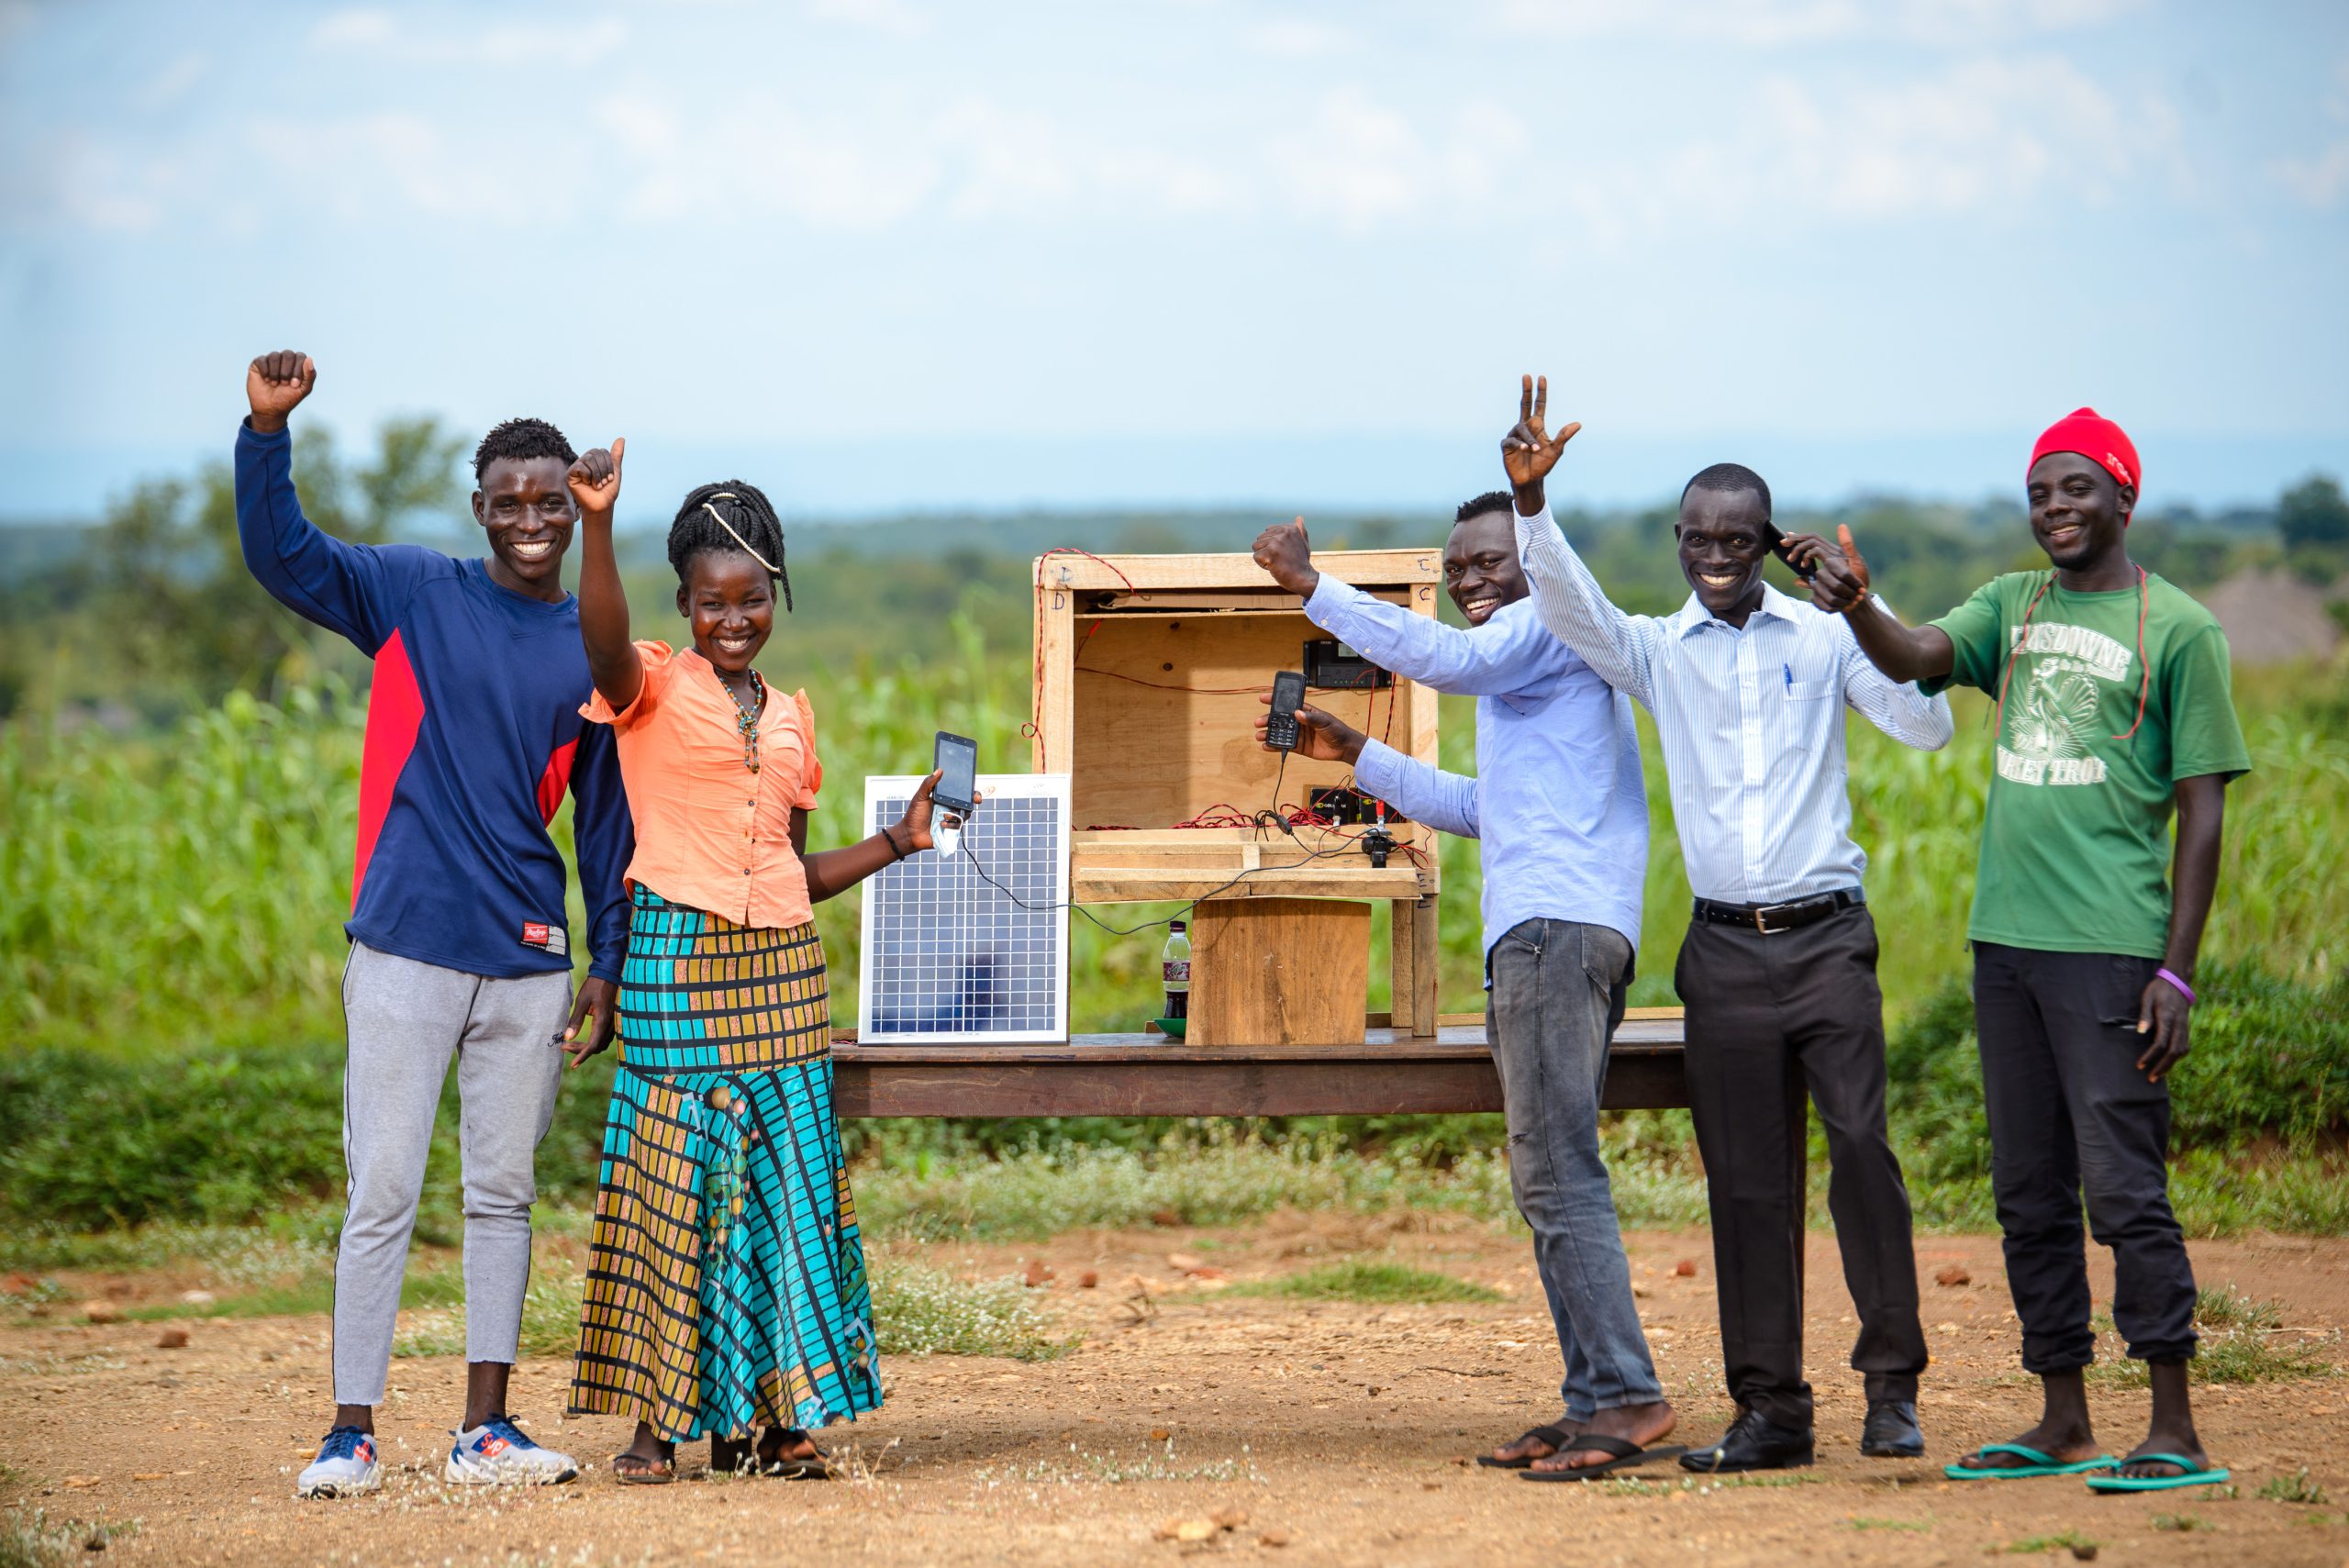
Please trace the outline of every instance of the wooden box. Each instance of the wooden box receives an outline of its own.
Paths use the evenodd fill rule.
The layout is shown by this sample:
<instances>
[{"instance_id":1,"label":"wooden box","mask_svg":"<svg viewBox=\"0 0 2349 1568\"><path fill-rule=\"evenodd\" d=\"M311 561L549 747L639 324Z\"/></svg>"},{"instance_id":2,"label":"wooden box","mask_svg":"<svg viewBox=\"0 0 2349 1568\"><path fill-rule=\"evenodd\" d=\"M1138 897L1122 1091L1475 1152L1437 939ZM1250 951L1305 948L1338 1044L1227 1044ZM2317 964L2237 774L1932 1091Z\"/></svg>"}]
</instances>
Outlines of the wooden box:
<instances>
[{"instance_id":1,"label":"wooden box","mask_svg":"<svg viewBox=\"0 0 2349 1568\"><path fill-rule=\"evenodd\" d=\"M1328 638L1304 616L1301 605L1243 554L1104 557L1058 550L1036 561L1034 770L1072 775L1072 898L1080 903L1319 898L1390 901L1396 1019L1423 1039L1436 1034L1437 876L1432 831L1415 824L1394 824L1397 849L1382 869L1360 850L1360 828L1298 828L1293 835L1250 820L1256 813L1307 806L1311 789L1347 782L1347 766L1262 751L1253 731L1275 671L1302 669L1304 643ZM1309 690L1307 700L1431 765L1438 760L1436 694L1402 679L1367 690ZM1434 616L1442 568L1439 550L1430 550L1317 552L1320 570L1417 613ZM1334 1043L1362 1039L1360 1018Z\"/></svg>"},{"instance_id":2,"label":"wooden box","mask_svg":"<svg viewBox=\"0 0 2349 1568\"><path fill-rule=\"evenodd\" d=\"M1364 902L1335 898L1247 898L1201 902L1191 928L1194 964L1186 1042L1197 1047L1364 1044L1371 907Z\"/></svg>"}]
</instances>

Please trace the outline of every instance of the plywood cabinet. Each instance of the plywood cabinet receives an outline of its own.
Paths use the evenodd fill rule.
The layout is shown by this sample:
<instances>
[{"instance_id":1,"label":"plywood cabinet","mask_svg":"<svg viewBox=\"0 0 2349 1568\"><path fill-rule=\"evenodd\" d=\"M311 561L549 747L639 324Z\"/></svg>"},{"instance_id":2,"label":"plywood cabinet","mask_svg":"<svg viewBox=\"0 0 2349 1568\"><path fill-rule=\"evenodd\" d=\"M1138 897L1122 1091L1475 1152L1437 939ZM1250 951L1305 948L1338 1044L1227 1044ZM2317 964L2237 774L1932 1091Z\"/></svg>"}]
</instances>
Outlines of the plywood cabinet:
<instances>
[{"instance_id":1,"label":"plywood cabinet","mask_svg":"<svg viewBox=\"0 0 2349 1568\"><path fill-rule=\"evenodd\" d=\"M1382 869L1362 851L1357 828L1282 830L1252 818L1307 806L1313 788L1347 782L1347 766L1264 751L1253 734L1275 671L1302 669L1305 643L1328 638L1247 554L1097 557L1066 550L1036 561L1033 769L1072 775L1072 896L1081 904L1199 898L1235 906L1250 899L1342 898L1392 903L1396 1019L1423 1039L1436 1033L1436 865L1432 832L1418 824L1393 824L1397 848ZM1436 694L1402 679L1367 689L1312 689L1307 700L1431 765L1437 760ZM1345 582L1431 617L1442 580L1441 553L1433 550L1319 552L1315 564Z\"/></svg>"}]
</instances>

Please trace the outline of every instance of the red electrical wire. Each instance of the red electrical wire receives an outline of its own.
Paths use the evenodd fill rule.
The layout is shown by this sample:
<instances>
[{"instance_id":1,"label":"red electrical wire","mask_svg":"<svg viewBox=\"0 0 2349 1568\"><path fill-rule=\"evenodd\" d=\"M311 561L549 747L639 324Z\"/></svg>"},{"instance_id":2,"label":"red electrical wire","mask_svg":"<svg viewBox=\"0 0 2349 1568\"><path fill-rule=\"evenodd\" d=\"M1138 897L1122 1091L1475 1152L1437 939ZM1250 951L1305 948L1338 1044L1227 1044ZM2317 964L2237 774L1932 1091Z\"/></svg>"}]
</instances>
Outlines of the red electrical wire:
<instances>
[{"instance_id":1,"label":"red electrical wire","mask_svg":"<svg viewBox=\"0 0 2349 1568\"><path fill-rule=\"evenodd\" d=\"M1074 547L1052 547L1038 557L1035 563L1033 587L1040 596L1043 589L1045 562L1058 555L1077 555L1103 565L1115 574L1130 592L1138 592L1128 576L1112 562L1092 552ZM1041 735L1041 697L1043 682L1043 653L1041 639L1039 636L1035 640L1031 684L1031 717L1022 729L1022 737L1032 740ZM1097 620L1086 635L1087 640L1100 624Z\"/></svg>"}]
</instances>

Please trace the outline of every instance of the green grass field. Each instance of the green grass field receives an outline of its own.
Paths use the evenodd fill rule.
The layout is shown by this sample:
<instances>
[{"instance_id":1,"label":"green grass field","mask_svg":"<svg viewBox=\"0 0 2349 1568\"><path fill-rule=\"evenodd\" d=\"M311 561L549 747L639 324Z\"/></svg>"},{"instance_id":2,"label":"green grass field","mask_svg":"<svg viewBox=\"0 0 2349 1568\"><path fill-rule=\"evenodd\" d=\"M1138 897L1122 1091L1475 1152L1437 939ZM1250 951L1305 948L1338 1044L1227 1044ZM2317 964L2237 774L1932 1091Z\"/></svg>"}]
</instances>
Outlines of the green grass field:
<instances>
[{"instance_id":1,"label":"green grass field","mask_svg":"<svg viewBox=\"0 0 2349 1568\"><path fill-rule=\"evenodd\" d=\"M130 1055L340 1036L336 981L344 954L363 695L325 685L273 706L239 694L156 738L125 739L94 728L60 735L19 725L0 729L0 795L9 802L9 829L0 843L0 1029L18 1046L69 1044ZM2331 870L2349 861L2349 697L2335 673L2303 670L2246 673L2237 690L2255 770L2230 792L2225 870L2205 950L2212 961L2248 960L2278 978L2321 984L2338 973L2349 894ZM1983 699L1959 694L1957 739L1941 753L1916 752L1853 720L1850 771L1857 836L1870 856L1869 895L1883 936L1882 981L1896 1018L1967 967L1963 934L1988 770ZM863 775L919 770L939 728L975 736L990 771L1026 772L1029 671L1023 659L985 647L966 618L958 657L920 668L793 671L774 657L779 683L808 687L829 784L810 834L813 845L840 844L855 833ZM1078 1029L1133 1029L1156 1013L1157 932L1115 938L1081 917L1073 922L1073 1012ZM1654 834L1647 877L1647 918L1633 1005L1664 1004L1688 898L1656 745L1642 717ZM1444 840L1442 1006L1463 1012L1482 1004L1475 845ZM839 1018L855 1013L859 903L853 894L818 908ZM1448 765L1473 770L1473 705L1447 698L1442 718ZM1374 1006L1383 1005L1385 940L1373 940ZM1163 910L1136 906L1113 912L1123 926Z\"/></svg>"},{"instance_id":2,"label":"green grass field","mask_svg":"<svg viewBox=\"0 0 2349 1568\"><path fill-rule=\"evenodd\" d=\"M9 817L0 846L0 1025L12 1043L0 1067L0 1207L86 1224L252 1216L290 1194L324 1197L338 1181L339 1007L363 697L326 684L273 706L240 694L151 738L14 725L0 729L0 789ZM2256 768L2230 793L2224 875L2208 940L2197 1053L2176 1079L2181 1172L2203 1171L2201 1207L2215 1227L2349 1228L2332 1151L2349 1124L2349 987L2339 934L2349 927L2349 700L2337 671L2245 673L2237 692ZM1988 762L1982 701L1961 696L1957 740L1941 754L1915 753L1854 722L1851 784L1892 1020L1895 1115L1923 1212L1989 1224L1963 933ZM1020 654L983 645L975 618L956 617L957 657L916 666L795 671L771 656L779 684L808 686L829 782L810 841L836 845L853 834L864 774L918 770L939 728L975 736L992 770L1025 771L1029 668ZM1152 1148L1199 1130L1163 1123L1059 1123L851 1128L867 1160L942 1159L959 1173L1015 1149ZM1157 1011L1157 931L1119 938L1080 918L1072 925L1073 1015L1079 1029L1132 1029ZM1266 1137L1320 1139L1443 1169L1497 1143L1495 1118L1266 1124ZM1664 1003L1687 897L1653 733L1646 745L1654 822L1637 1004ZM1619 1180L1631 1207L1691 1220L1675 1174L1687 1157L1686 1122L1667 1114L1621 1123ZM1475 846L1444 843L1442 1006L1463 1012L1481 1004ZM607 1062L579 1075L540 1166L551 1193L590 1184ZM819 909L838 1018L854 1018L859 906L853 894ZM1473 766L1473 706L1446 700L1443 752L1455 768ZM1070 1223L1114 1223L1109 1183L1065 1217ZM1372 1006L1384 1006L1385 940L1374 935ZM915 1231L936 1227L948 1204L902 1217ZM1175 910L1121 907L1120 925ZM1505 1204L1505 1184L1475 1182L1484 1199ZM997 1161L985 1187L1014 1175Z\"/></svg>"}]
</instances>

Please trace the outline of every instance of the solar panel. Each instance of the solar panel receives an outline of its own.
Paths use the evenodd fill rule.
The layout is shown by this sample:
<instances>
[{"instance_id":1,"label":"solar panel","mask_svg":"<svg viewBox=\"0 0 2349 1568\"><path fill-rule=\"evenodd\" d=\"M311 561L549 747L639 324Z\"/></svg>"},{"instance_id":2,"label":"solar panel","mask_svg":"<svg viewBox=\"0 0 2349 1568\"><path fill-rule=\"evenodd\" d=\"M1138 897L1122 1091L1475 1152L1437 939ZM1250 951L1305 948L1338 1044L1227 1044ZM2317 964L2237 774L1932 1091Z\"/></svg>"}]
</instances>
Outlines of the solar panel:
<instances>
[{"instance_id":1,"label":"solar panel","mask_svg":"<svg viewBox=\"0 0 2349 1568\"><path fill-rule=\"evenodd\" d=\"M1070 884L1069 775L981 775L982 806L963 828L958 853L926 851L887 867L864 884L859 1036L867 1044L1060 1040L1067 1039L1068 891ZM899 820L920 776L877 776L865 780L865 830L874 833Z\"/></svg>"}]
</instances>

